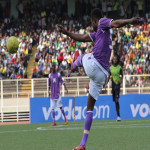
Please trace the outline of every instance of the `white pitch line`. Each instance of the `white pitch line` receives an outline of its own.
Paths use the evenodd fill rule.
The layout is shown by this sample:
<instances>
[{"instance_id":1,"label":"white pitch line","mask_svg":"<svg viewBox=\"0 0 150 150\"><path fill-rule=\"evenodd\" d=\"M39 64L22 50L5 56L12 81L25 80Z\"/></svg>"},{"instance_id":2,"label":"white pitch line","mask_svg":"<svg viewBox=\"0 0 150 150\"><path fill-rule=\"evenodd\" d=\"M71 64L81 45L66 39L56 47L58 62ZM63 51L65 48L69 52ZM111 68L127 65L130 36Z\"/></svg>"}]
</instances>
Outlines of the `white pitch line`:
<instances>
[{"instance_id":1,"label":"white pitch line","mask_svg":"<svg viewBox=\"0 0 150 150\"><path fill-rule=\"evenodd\" d=\"M120 122L118 123L129 123L132 122L130 123L135 122L144 122L148 121L149 123L150 120L146 120L142 119L140 120L133 120L129 121L123 120ZM106 122L103 123L101 122L99 123L92 123L95 124L106 124L110 123L108 124L112 123L116 123L116 120L112 121ZM100 119L100 121L101 121L101 120Z\"/></svg>"},{"instance_id":2,"label":"white pitch line","mask_svg":"<svg viewBox=\"0 0 150 150\"><path fill-rule=\"evenodd\" d=\"M140 119L142 120L137 120L129 121L123 120L120 122L116 122L116 120L112 121L104 122L100 122L94 123L93 121L93 125L96 124L109 124L114 123L114 124L118 123L119 124L124 123L128 123L132 122L130 123L137 122L144 122L148 121L149 123L150 120L146 120L142 119L144 120ZM70 125L72 126L76 125L75 126L80 124L72 124ZM99 120L94 120L97 121ZM101 121L100 119L99 121Z\"/></svg>"},{"instance_id":3,"label":"white pitch line","mask_svg":"<svg viewBox=\"0 0 150 150\"><path fill-rule=\"evenodd\" d=\"M143 123L147 121L150 121L148 120L137 120L133 121L124 121L117 123L115 121L107 122L102 123L102 122L97 123L93 123L92 129L103 128L103 129L108 128L144 128L142 127L150 128L150 125L146 124L130 124L124 125L126 124L120 124L123 123L127 123L132 122L130 123L137 122L143 122ZM53 130L78 130L83 129L83 124L70 124L68 129L68 124L67 126L65 125L59 125L55 127L38 127L37 129L29 130L25 130L5 131L0 132L0 134L7 133L13 133L28 132L38 131ZM110 123L114 123L116 125L111 125ZM101 126L103 124L108 124L104 126ZM66 126L65 127L67 128L60 128L62 127ZM82 127L78 127L81 125L82 125ZM74 126L79 126L77 127L72 127ZM99 126L97 126L98 124Z\"/></svg>"},{"instance_id":4,"label":"white pitch line","mask_svg":"<svg viewBox=\"0 0 150 150\"><path fill-rule=\"evenodd\" d=\"M91 128L94 129L98 129L96 128L106 129L104 128L108 129L109 127L109 129L114 128L141 128L145 127L146 128L150 128L150 126L133 126L124 125L120 126L95 126ZM52 131L57 130L78 130L82 129L83 131L83 127L79 127L65 128L50 128L48 129L40 128L40 127L36 129L38 130L48 130Z\"/></svg>"},{"instance_id":5,"label":"white pitch line","mask_svg":"<svg viewBox=\"0 0 150 150\"><path fill-rule=\"evenodd\" d=\"M34 129L32 130L21 130L9 131L4 131L0 132L0 134L5 133L10 133L23 132L36 131L38 130Z\"/></svg>"},{"instance_id":6,"label":"white pitch line","mask_svg":"<svg viewBox=\"0 0 150 150\"><path fill-rule=\"evenodd\" d=\"M139 128L148 127L146 128L150 127L150 125L146 124L130 124L126 125L122 124L123 125L119 124L115 124L117 125L110 125L100 126L102 125L98 126L93 125L92 128L92 129L103 128ZM37 130L76 130L83 129L83 127L71 127L71 126L68 128L63 128L49 127L38 127Z\"/></svg>"},{"instance_id":7,"label":"white pitch line","mask_svg":"<svg viewBox=\"0 0 150 150\"><path fill-rule=\"evenodd\" d=\"M116 120L112 121L106 122L100 122L94 123L94 121L92 125L96 125L96 124L100 125L103 124L101 125L106 124L117 124L118 125L124 123L128 123L132 122L130 123L139 122L143 122L144 121L144 122L148 121L149 123L150 120L140 120L127 121L123 120L120 122L116 122ZM69 124L71 125L67 125L68 126L77 126L82 125L82 126L85 124ZM58 128L62 126L66 126L66 125L57 125L57 126L54 127L57 128ZM52 126L47 126L49 127L45 127L45 128L49 128Z\"/></svg>"}]
</instances>

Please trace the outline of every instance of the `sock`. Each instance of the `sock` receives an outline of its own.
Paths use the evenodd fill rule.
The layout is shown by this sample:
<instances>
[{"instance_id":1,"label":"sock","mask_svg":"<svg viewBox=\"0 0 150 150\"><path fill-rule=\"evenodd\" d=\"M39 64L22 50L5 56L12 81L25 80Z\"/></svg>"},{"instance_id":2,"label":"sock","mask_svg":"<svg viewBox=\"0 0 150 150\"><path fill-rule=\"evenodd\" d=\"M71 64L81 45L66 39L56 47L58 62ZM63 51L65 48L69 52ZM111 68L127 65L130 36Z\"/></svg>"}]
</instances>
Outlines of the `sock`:
<instances>
[{"instance_id":1,"label":"sock","mask_svg":"<svg viewBox=\"0 0 150 150\"><path fill-rule=\"evenodd\" d=\"M87 111L86 116L84 127L84 131L81 143L79 144L82 145L86 145L87 140L90 129L92 124L93 116L93 111ZM86 129L87 132L85 132Z\"/></svg>"},{"instance_id":2,"label":"sock","mask_svg":"<svg viewBox=\"0 0 150 150\"><path fill-rule=\"evenodd\" d=\"M116 102L116 108L117 116L121 117L120 116L120 109L119 102Z\"/></svg>"},{"instance_id":3,"label":"sock","mask_svg":"<svg viewBox=\"0 0 150 150\"><path fill-rule=\"evenodd\" d=\"M64 119L66 119L65 112L64 114L64 109L62 107L61 111L64 117Z\"/></svg>"},{"instance_id":4,"label":"sock","mask_svg":"<svg viewBox=\"0 0 150 150\"><path fill-rule=\"evenodd\" d=\"M74 61L73 65L73 69L75 69L77 67L82 67L82 63L81 58L82 60L82 55L78 56L78 58Z\"/></svg>"},{"instance_id":5,"label":"sock","mask_svg":"<svg viewBox=\"0 0 150 150\"><path fill-rule=\"evenodd\" d=\"M53 122L55 122L55 110L52 110L52 114Z\"/></svg>"}]
</instances>

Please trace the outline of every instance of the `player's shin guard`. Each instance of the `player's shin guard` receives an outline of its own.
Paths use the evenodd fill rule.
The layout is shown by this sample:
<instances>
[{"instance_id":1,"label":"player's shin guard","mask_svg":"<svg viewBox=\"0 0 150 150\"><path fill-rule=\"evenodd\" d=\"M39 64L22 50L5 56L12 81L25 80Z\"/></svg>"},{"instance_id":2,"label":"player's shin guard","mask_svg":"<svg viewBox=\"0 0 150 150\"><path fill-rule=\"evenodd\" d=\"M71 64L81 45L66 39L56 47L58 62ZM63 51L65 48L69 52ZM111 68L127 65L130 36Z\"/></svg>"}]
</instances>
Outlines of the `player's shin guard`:
<instances>
[{"instance_id":1,"label":"player's shin guard","mask_svg":"<svg viewBox=\"0 0 150 150\"><path fill-rule=\"evenodd\" d=\"M53 108L52 113L53 122L55 122L55 110Z\"/></svg>"},{"instance_id":2,"label":"player's shin guard","mask_svg":"<svg viewBox=\"0 0 150 150\"><path fill-rule=\"evenodd\" d=\"M77 67L82 67L82 55L78 56L78 58L74 61L73 65L73 69L75 69Z\"/></svg>"},{"instance_id":3,"label":"player's shin guard","mask_svg":"<svg viewBox=\"0 0 150 150\"><path fill-rule=\"evenodd\" d=\"M65 113L63 108L61 108L61 111L64 117L65 120L66 118Z\"/></svg>"},{"instance_id":4,"label":"player's shin guard","mask_svg":"<svg viewBox=\"0 0 150 150\"><path fill-rule=\"evenodd\" d=\"M119 102L116 102L116 108L117 116L121 117L120 116L120 107Z\"/></svg>"},{"instance_id":5,"label":"player's shin guard","mask_svg":"<svg viewBox=\"0 0 150 150\"><path fill-rule=\"evenodd\" d=\"M90 129L92 124L93 118L93 111L87 111L86 116L84 127L84 131L81 143L79 144L82 145L86 145L87 140Z\"/></svg>"}]
</instances>

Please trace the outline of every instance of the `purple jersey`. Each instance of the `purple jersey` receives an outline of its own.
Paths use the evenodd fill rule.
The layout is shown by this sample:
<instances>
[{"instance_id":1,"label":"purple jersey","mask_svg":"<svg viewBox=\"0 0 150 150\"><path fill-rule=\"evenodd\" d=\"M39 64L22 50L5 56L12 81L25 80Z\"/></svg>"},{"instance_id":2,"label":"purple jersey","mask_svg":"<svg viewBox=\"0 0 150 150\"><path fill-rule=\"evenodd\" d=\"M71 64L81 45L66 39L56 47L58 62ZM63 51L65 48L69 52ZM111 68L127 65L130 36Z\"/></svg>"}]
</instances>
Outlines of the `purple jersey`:
<instances>
[{"instance_id":1,"label":"purple jersey","mask_svg":"<svg viewBox=\"0 0 150 150\"><path fill-rule=\"evenodd\" d=\"M64 82L60 74L61 73L56 72L55 74L51 73L50 75L49 73L49 85L47 86L51 87L51 99L54 100L59 99L60 93L60 88L59 83L64 84Z\"/></svg>"},{"instance_id":2,"label":"purple jersey","mask_svg":"<svg viewBox=\"0 0 150 150\"><path fill-rule=\"evenodd\" d=\"M112 41L110 35L110 26L112 19L105 18L101 18L99 21L99 26L98 24L97 32L91 33L89 34L93 42L95 43L93 49L93 55L96 60L101 64L101 66L109 72L109 62L111 54L112 45Z\"/></svg>"}]
</instances>

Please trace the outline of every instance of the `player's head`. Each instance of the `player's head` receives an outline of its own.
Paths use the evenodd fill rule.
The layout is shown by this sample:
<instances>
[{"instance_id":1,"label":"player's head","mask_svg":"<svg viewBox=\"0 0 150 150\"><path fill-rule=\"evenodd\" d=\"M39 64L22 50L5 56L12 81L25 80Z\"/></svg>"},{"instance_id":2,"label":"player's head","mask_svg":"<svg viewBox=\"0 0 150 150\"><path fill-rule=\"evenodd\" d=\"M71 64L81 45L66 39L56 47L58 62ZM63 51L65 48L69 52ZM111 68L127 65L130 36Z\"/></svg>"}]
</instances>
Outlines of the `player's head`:
<instances>
[{"instance_id":1,"label":"player's head","mask_svg":"<svg viewBox=\"0 0 150 150\"><path fill-rule=\"evenodd\" d=\"M56 71L56 63L52 63L52 72L55 73Z\"/></svg>"},{"instance_id":2,"label":"player's head","mask_svg":"<svg viewBox=\"0 0 150 150\"><path fill-rule=\"evenodd\" d=\"M91 21L94 31L97 31L97 29L99 21L102 17L102 11L98 8L96 8L92 10L91 15Z\"/></svg>"},{"instance_id":3,"label":"player's head","mask_svg":"<svg viewBox=\"0 0 150 150\"><path fill-rule=\"evenodd\" d=\"M119 59L117 55L114 55L112 61L113 66L114 65L118 65L119 63Z\"/></svg>"}]
</instances>

